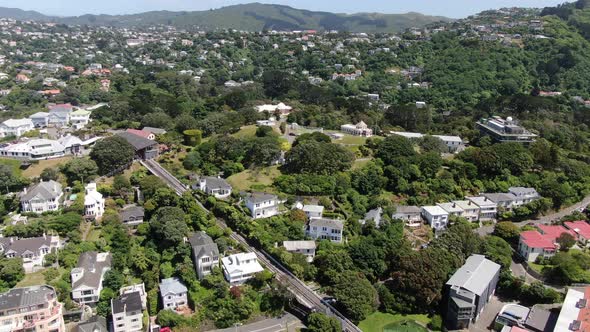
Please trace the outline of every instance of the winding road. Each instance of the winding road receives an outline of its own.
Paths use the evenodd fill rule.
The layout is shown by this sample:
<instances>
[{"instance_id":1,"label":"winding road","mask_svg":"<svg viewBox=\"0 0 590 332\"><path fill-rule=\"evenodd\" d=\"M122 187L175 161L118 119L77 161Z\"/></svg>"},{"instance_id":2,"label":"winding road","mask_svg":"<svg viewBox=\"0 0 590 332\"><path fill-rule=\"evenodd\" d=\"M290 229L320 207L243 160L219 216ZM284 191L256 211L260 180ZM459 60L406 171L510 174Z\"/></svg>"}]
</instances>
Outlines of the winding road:
<instances>
[{"instance_id":1,"label":"winding road","mask_svg":"<svg viewBox=\"0 0 590 332\"><path fill-rule=\"evenodd\" d=\"M362 332L358 327L345 317L332 306L322 300L322 298L318 295L280 263L263 250L259 250L251 246L244 237L237 233L232 232L230 237L237 242L243 245L250 251L255 253L257 257L270 271L274 273L277 280L285 285L294 295L300 303L313 310L327 314L340 320L343 332ZM179 195L181 195L189 190L185 185L161 166L160 164L153 160L141 160L140 163L150 171L154 175L161 179ZM229 228L222 219L217 219L218 225L223 229ZM206 211L209 212L198 200L195 201Z\"/></svg>"}]
</instances>

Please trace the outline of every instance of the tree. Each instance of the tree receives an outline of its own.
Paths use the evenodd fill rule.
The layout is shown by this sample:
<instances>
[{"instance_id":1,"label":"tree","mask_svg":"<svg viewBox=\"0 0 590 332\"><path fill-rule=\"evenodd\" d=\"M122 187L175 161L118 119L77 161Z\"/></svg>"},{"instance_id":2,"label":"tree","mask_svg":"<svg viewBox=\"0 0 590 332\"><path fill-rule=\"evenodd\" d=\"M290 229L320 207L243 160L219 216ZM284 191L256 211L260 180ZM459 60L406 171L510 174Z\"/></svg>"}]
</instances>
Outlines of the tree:
<instances>
[{"instance_id":1,"label":"tree","mask_svg":"<svg viewBox=\"0 0 590 332\"><path fill-rule=\"evenodd\" d=\"M338 306L343 310L344 314L352 320L358 322L364 319L377 309L377 293L369 281L365 278L363 274L355 271L345 271L339 278L338 282L334 286L330 287L332 294L336 297Z\"/></svg>"},{"instance_id":2,"label":"tree","mask_svg":"<svg viewBox=\"0 0 590 332\"><path fill-rule=\"evenodd\" d=\"M381 159L386 165L393 165L398 158L403 157L411 157L417 155L413 148L412 142L408 139L404 137L396 135L393 135L386 138L379 143L376 155L376 157Z\"/></svg>"},{"instance_id":3,"label":"tree","mask_svg":"<svg viewBox=\"0 0 590 332\"><path fill-rule=\"evenodd\" d=\"M338 145L330 143L322 143L315 141L307 141L304 143L299 144L286 153L284 169L291 173L303 173L323 175L330 175L340 171L348 170L351 166L354 157L351 152Z\"/></svg>"},{"instance_id":4,"label":"tree","mask_svg":"<svg viewBox=\"0 0 590 332\"><path fill-rule=\"evenodd\" d=\"M157 128L172 129L174 126L174 122L171 117L167 114L163 112L155 112L144 115L141 122L142 126L153 127Z\"/></svg>"},{"instance_id":5,"label":"tree","mask_svg":"<svg viewBox=\"0 0 590 332\"><path fill-rule=\"evenodd\" d=\"M292 83L290 79L291 75L281 71L275 70L268 70L263 73L262 81L265 93L268 97L273 98L281 97L287 93L292 87Z\"/></svg>"},{"instance_id":6,"label":"tree","mask_svg":"<svg viewBox=\"0 0 590 332\"><path fill-rule=\"evenodd\" d=\"M163 207L158 209L150 221L151 228L156 239L166 246L175 245L181 243L183 239L188 233L188 227L185 221L185 216L183 210L177 207Z\"/></svg>"},{"instance_id":7,"label":"tree","mask_svg":"<svg viewBox=\"0 0 590 332\"><path fill-rule=\"evenodd\" d=\"M256 130L256 134L255 132L256 137L262 137L273 136L273 133L275 137L276 135L272 127L268 126L259 126Z\"/></svg>"},{"instance_id":8,"label":"tree","mask_svg":"<svg viewBox=\"0 0 590 332\"><path fill-rule=\"evenodd\" d=\"M448 151L448 149L446 145L442 140L437 137L436 137L429 135L424 135L419 141L419 145L421 149L422 152L431 152L442 153Z\"/></svg>"},{"instance_id":9,"label":"tree","mask_svg":"<svg viewBox=\"0 0 590 332\"><path fill-rule=\"evenodd\" d=\"M58 180L59 176L59 173L57 169L53 168L46 168L41 172L40 177L43 181L48 181L52 180L54 181Z\"/></svg>"},{"instance_id":10,"label":"tree","mask_svg":"<svg viewBox=\"0 0 590 332\"><path fill-rule=\"evenodd\" d=\"M512 249L507 241L497 236L490 236L485 238L485 256L489 259L501 265L505 269L509 268L512 260Z\"/></svg>"},{"instance_id":11,"label":"tree","mask_svg":"<svg viewBox=\"0 0 590 332\"><path fill-rule=\"evenodd\" d=\"M351 184L353 188L363 195L378 195L387 182L387 178L383 176L383 169L375 163L370 163L364 167L360 169L354 170L351 175Z\"/></svg>"},{"instance_id":12,"label":"tree","mask_svg":"<svg viewBox=\"0 0 590 332\"><path fill-rule=\"evenodd\" d=\"M75 158L70 160L64 165L61 168L62 173L67 177L68 183L72 184L76 181L85 182L89 182L98 172L98 168L97 164L94 160L85 158Z\"/></svg>"},{"instance_id":13,"label":"tree","mask_svg":"<svg viewBox=\"0 0 590 332\"><path fill-rule=\"evenodd\" d=\"M257 137L250 142L250 147L246 155L245 165L253 165L266 166L270 165L278 160L281 154L281 149L279 143L275 137Z\"/></svg>"},{"instance_id":14,"label":"tree","mask_svg":"<svg viewBox=\"0 0 590 332\"><path fill-rule=\"evenodd\" d=\"M503 239L508 242L515 244L518 240L520 233L518 226L511 222L500 222L495 225L493 235Z\"/></svg>"},{"instance_id":15,"label":"tree","mask_svg":"<svg viewBox=\"0 0 590 332\"><path fill-rule=\"evenodd\" d=\"M326 316L325 314L319 313L312 313L306 317L306 321L307 331L312 332L340 332L342 331L340 322L335 318Z\"/></svg>"},{"instance_id":16,"label":"tree","mask_svg":"<svg viewBox=\"0 0 590 332\"><path fill-rule=\"evenodd\" d=\"M99 174L104 175L110 172L118 171L132 162L135 154L135 151L132 145L128 143L125 139L119 136L112 136L101 140L96 143L90 154L90 158L95 162L99 170Z\"/></svg>"},{"instance_id":17,"label":"tree","mask_svg":"<svg viewBox=\"0 0 590 332\"><path fill-rule=\"evenodd\" d=\"M7 193L21 185L21 181L19 177L15 174L13 168L9 166L4 164L0 164L0 190L5 191Z\"/></svg>"},{"instance_id":18,"label":"tree","mask_svg":"<svg viewBox=\"0 0 590 332\"><path fill-rule=\"evenodd\" d=\"M294 147L301 143L305 142L306 141L312 140L317 142L330 143L332 142L331 138L327 135L320 132L314 132L312 133L304 133L297 137L292 146Z\"/></svg>"},{"instance_id":19,"label":"tree","mask_svg":"<svg viewBox=\"0 0 590 332\"><path fill-rule=\"evenodd\" d=\"M185 145L192 146L194 147L200 145L202 140L202 131L197 129L188 129L183 131Z\"/></svg>"},{"instance_id":20,"label":"tree","mask_svg":"<svg viewBox=\"0 0 590 332\"><path fill-rule=\"evenodd\" d=\"M561 250L565 250L566 251L570 249L576 242L576 240L572 234L563 232L556 240L556 241L559 245Z\"/></svg>"}]
</instances>

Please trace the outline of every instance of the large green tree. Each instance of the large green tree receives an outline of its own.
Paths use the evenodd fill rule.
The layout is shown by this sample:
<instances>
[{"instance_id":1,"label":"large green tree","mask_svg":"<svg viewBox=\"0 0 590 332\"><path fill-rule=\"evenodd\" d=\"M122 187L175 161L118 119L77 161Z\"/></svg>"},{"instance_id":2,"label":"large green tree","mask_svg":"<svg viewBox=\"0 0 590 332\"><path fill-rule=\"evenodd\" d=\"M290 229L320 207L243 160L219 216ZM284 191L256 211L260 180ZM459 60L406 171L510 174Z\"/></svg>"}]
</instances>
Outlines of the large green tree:
<instances>
[{"instance_id":1,"label":"large green tree","mask_svg":"<svg viewBox=\"0 0 590 332\"><path fill-rule=\"evenodd\" d=\"M96 143L90 154L90 158L97 164L99 170L99 174L104 175L116 171L121 170L121 168L129 164L133 160L135 153L133 146L128 143L125 139L119 136L112 136L101 140Z\"/></svg>"}]
</instances>

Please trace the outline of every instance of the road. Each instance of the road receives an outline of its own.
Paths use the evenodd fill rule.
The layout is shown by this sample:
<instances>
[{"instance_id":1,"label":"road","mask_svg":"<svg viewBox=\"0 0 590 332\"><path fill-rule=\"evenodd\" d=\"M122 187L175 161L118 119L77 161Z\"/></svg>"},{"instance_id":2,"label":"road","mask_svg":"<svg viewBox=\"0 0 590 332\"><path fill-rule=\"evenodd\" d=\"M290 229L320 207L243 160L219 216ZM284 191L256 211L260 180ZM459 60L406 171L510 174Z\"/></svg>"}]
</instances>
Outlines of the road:
<instances>
[{"instance_id":1,"label":"road","mask_svg":"<svg viewBox=\"0 0 590 332\"><path fill-rule=\"evenodd\" d=\"M561 210L545 216L540 217L537 219L527 220L520 222L514 224L520 227L524 226L528 224L548 224L555 220L557 220L571 214L575 211L584 208L590 204L590 195L588 195L580 202L571 206L565 208ZM483 236L491 234L494 229L494 225L486 226L479 227L476 231L479 235Z\"/></svg>"},{"instance_id":2,"label":"road","mask_svg":"<svg viewBox=\"0 0 590 332\"><path fill-rule=\"evenodd\" d=\"M273 318L245 325L235 326L230 328L215 330L211 332L286 332L295 332L299 329L303 328L304 326L299 319L292 315L287 313L283 317L277 318Z\"/></svg>"},{"instance_id":3,"label":"road","mask_svg":"<svg viewBox=\"0 0 590 332\"><path fill-rule=\"evenodd\" d=\"M284 284L295 296L300 303L308 307L324 313L330 316L338 318L342 324L342 328L344 332L362 332L359 328L350 321L329 304L323 302L321 297L319 296L304 283L271 256L265 252L252 247L239 233L232 232L230 236L232 239L245 246L250 251L255 253L257 257L270 271L274 273L278 281ZM155 161L151 160L143 160L139 162L153 174L161 179L179 195L189 190L186 186ZM218 225L224 229L228 227L223 220L217 219ZM206 211L209 212L198 200L195 201Z\"/></svg>"}]
</instances>

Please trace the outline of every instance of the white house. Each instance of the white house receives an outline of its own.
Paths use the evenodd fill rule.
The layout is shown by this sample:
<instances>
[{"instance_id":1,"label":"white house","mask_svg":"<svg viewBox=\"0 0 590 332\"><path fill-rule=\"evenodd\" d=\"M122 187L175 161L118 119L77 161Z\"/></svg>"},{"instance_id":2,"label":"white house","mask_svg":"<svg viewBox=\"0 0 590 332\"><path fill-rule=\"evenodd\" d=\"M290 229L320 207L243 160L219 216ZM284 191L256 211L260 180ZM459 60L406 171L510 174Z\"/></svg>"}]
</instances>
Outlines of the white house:
<instances>
[{"instance_id":1,"label":"white house","mask_svg":"<svg viewBox=\"0 0 590 332\"><path fill-rule=\"evenodd\" d=\"M0 137L6 137L10 136L19 137L25 133L34 129L34 125L32 120L27 118L22 119L12 119L6 120L0 124Z\"/></svg>"},{"instance_id":2,"label":"white house","mask_svg":"<svg viewBox=\"0 0 590 332\"><path fill-rule=\"evenodd\" d=\"M162 280L159 286L163 307L165 309L171 310L175 310L179 307L187 306L188 303L187 294L188 291L186 286L177 278L168 278Z\"/></svg>"},{"instance_id":3,"label":"white house","mask_svg":"<svg viewBox=\"0 0 590 332\"><path fill-rule=\"evenodd\" d=\"M278 197L275 195L263 193L254 193L247 196L246 199L246 206L251 212L251 216L253 219L268 218L277 215L279 212L279 205L280 203Z\"/></svg>"},{"instance_id":4,"label":"white house","mask_svg":"<svg viewBox=\"0 0 590 332\"><path fill-rule=\"evenodd\" d=\"M315 256L316 249L316 245L315 241L284 241L283 246L287 252L296 253L306 256L307 261L311 263Z\"/></svg>"},{"instance_id":5,"label":"white house","mask_svg":"<svg viewBox=\"0 0 590 332\"><path fill-rule=\"evenodd\" d=\"M497 215L497 204L489 199L485 197L481 196L474 197L465 197L470 201L471 201L480 207L480 211L479 220L484 221L495 220Z\"/></svg>"},{"instance_id":6,"label":"white house","mask_svg":"<svg viewBox=\"0 0 590 332\"><path fill-rule=\"evenodd\" d=\"M437 206L441 207L444 210L449 214L449 217L454 216L458 217L462 217L464 212L464 211L460 206L453 202L448 202L444 203L437 203Z\"/></svg>"},{"instance_id":7,"label":"white house","mask_svg":"<svg viewBox=\"0 0 590 332\"><path fill-rule=\"evenodd\" d=\"M351 124L346 124L341 126L341 131L347 134L354 135L354 136L371 137L373 134L373 130L369 128L368 128L367 124L362 121L355 125Z\"/></svg>"},{"instance_id":8,"label":"white house","mask_svg":"<svg viewBox=\"0 0 590 332\"><path fill-rule=\"evenodd\" d=\"M422 224L421 209L417 206L396 206L396 212L392 215L392 219L398 219L404 221L411 227L416 227Z\"/></svg>"},{"instance_id":9,"label":"white house","mask_svg":"<svg viewBox=\"0 0 590 332\"><path fill-rule=\"evenodd\" d=\"M23 142L0 147L0 156L10 158L30 160L39 160L57 158L65 156L65 147L57 141L45 139L31 139Z\"/></svg>"},{"instance_id":10,"label":"white house","mask_svg":"<svg viewBox=\"0 0 590 332\"><path fill-rule=\"evenodd\" d=\"M34 127L39 128L44 128L48 126L49 120L49 113L47 112L38 112L28 117L33 123Z\"/></svg>"},{"instance_id":11,"label":"white house","mask_svg":"<svg viewBox=\"0 0 590 332\"><path fill-rule=\"evenodd\" d=\"M232 189L231 185L225 180L220 178L214 177L201 177L198 184L198 189L209 195L213 195L215 197L219 199L227 198L231 195Z\"/></svg>"},{"instance_id":12,"label":"white house","mask_svg":"<svg viewBox=\"0 0 590 332\"><path fill-rule=\"evenodd\" d=\"M260 105L255 107L256 109L259 113L266 112L270 113L271 115L278 111L279 112L283 115L288 115L292 109L292 107L284 104L282 102L276 105L270 104Z\"/></svg>"},{"instance_id":13,"label":"white house","mask_svg":"<svg viewBox=\"0 0 590 332\"><path fill-rule=\"evenodd\" d=\"M80 255L76 268L71 270L72 298L75 301L81 304L88 304L98 302L101 292L103 288L102 284L106 272L110 270L112 257L110 253L106 252L99 253L97 252L85 252Z\"/></svg>"},{"instance_id":14,"label":"white house","mask_svg":"<svg viewBox=\"0 0 590 332\"><path fill-rule=\"evenodd\" d=\"M453 202L464 211L463 212L462 217L466 219L471 222L475 222L479 220L480 208L476 204L469 200L458 200Z\"/></svg>"},{"instance_id":15,"label":"white house","mask_svg":"<svg viewBox=\"0 0 590 332\"><path fill-rule=\"evenodd\" d=\"M23 212L28 212L41 213L51 211L58 211L60 204L60 200L63 195L61 183L51 180L46 182L42 181L25 189L20 195L21 208Z\"/></svg>"},{"instance_id":16,"label":"white house","mask_svg":"<svg viewBox=\"0 0 590 332\"><path fill-rule=\"evenodd\" d=\"M308 218L321 218L323 215L324 207L320 205L304 205L302 209L305 213Z\"/></svg>"},{"instance_id":17,"label":"white house","mask_svg":"<svg viewBox=\"0 0 590 332\"><path fill-rule=\"evenodd\" d=\"M512 194L517 198L513 203L514 207L518 207L529 203L542 197L539 194L534 188L520 187L510 187L508 192Z\"/></svg>"},{"instance_id":18,"label":"white house","mask_svg":"<svg viewBox=\"0 0 590 332\"><path fill-rule=\"evenodd\" d=\"M47 254L61 248L61 244L59 236L49 236L43 233L43 236L31 238L0 237L0 254L2 254L8 258L22 258L23 262L23 267L26 273L30 273L35 272L39 269L43 268L44 258Z\"/></svg>"},{"instance_id":19,"label":"white house","mask_svg":"<svg viewBox=\"0 0 590 332\"><path fill-rule=\"evenodd\" d=\"M343 239L343 231L344 225L343 221L339 220L322 218L315 218L310 220L307 230L307 234L314 240L320 239L324 239L332 241L332 242L341 243Z\"/></svg>"},{"instance_id":20,"label":"white house","mask_svg":"<svg viewBox=\"0 0 590 332\"><path fill-rule=\"evenodd\" d=\"M97 187L96 183L90 183L86 186L85 191L84 203L85 211L85 216L89 217L93 217L99 219L101 218L104 212L105 208L105 200L102 194L97 191Z\"/></svg>"},{"instance_id":21,"label":"white house","mask_svg":"<svg viewBox=\"0 0 590 332\"><path fill-rule=\"evenodd\" d=\"M432 137L435 137L442 141L447 147L447 152L452 153L459 152L465 148L463 141L460 136L440 135L432 135ZM394 135L401 136L410 139L420 139L427 135L421 133L409 132L405 132L391 131L390 133Z\"/></svg>"},{"instance_id":22,"label":"white house","mask_svg":"<svg viewBox=\"0 0 590 332\"><path fill-rule=\"evenodd\" d=\"M252 252L240 253L228 256L222 258L223 273L228 282L233 285L238 285L243 283L252 278L256 274L264 270L258 261L256 254Z\"/></svg>"},{"instance_id":23,"label":"white house","mask_svg":"<svg viewBox=\"0 0 590 332\"><path fill-rule=\"evenodd\" d=\"M112 332L138 332L143 331L143 320L142 302L140 294L139 291L128 293L122 295L117 298L111 300L112 322Z\"/></svg>"},{"instance_id":24,"label":"white house","mask_svg":"<svg viewBox=\"0 0 590 332\"><path fill-rule=\"evenodd\" d=\"M201 231L194 234L189 238L189 242L192 248L193 258L198 278L201 279L212 272L214 268L219 266L219 252L217 244L204 232Z\"/></svg>"},{"instance_id":25,"label":"white house","mask_svg":"<svg viewBox=\"0 0 590 332\"><path fill-rule=\"evenodd\" d=\"M439 206L423 206L421 209L421 213L423 217L428 223L431 227L438 231L445 229L447 227L448 223L449 214L444 209Z\"/></svg>"},{"instance_id":26,"label":"white house","mask_svg":"<svg viewBox=\"0 0 590 332\"><path fill-rule=\"evenodd\" d=\"M70 113L70 121L71 125L77 129L79 129L83 128L87 125L88 125L91 120L90 118L91 112L87 110L80 109Z\"/></svg>"}]
</instances>

